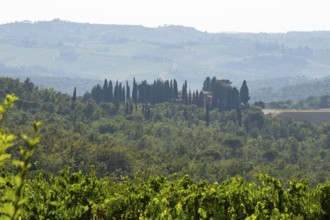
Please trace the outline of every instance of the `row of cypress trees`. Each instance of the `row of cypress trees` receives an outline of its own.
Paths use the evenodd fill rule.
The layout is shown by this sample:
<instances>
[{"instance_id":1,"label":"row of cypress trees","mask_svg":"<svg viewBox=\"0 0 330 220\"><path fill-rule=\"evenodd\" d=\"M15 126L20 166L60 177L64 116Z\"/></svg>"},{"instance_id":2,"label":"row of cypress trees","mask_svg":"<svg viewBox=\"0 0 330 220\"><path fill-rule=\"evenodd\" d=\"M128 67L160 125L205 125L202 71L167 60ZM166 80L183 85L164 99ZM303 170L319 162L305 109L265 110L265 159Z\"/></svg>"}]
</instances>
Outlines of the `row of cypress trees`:
<instances>
[{"instance_id":1,"label":"row of cypress trees","mask_svg":"<svg viewBox=\"0 0 330 220\"><path fill-rule=\"evenodd\" d=\"M248 106L248 102L250 98L249 96L249 92L246 81L244 80L239 92L236 87L231 86L232 82L228 80L224 79L219 80L214 77L211 80L208 76L203 83L203 91L211 92L212 96L211 102L210 104L212 109L214 108L218 108L223 111L225 111L239 108L241 106L246 107Z\"/></svg>"},{"instance_id":2,"label":"row of cypress trees","mask_svg":"<svg viewBox=\"0 0 330 220\"><path fill-rule=\"evenodd\" d=\"M183 82L182 88L179 92L177 80L164 80L159 79L155 80L152 84L148 84L146 80L139 83L133 78L132 89L127 80L125 87L121 82L117 81L114 83L110 80L105 79L103 85L98 84L92 88L90 96L98 103L101 102L108 102L118 104L118 103L127 101L131 99L135 104L140 103L147 103L154 104L164 102L177 102L185 104L194 104L201 107L205 106L206 108L211 109L218 108L220 111L237 110L243 107L247 107L250 98L246 81L244 80L239 92L239 90L235 87L233 87L231 81L223 79L219 80L215 77L212 78L208 77L204 80L202 91L188 91L187 81Z\"/></svg>"}]
</instances>

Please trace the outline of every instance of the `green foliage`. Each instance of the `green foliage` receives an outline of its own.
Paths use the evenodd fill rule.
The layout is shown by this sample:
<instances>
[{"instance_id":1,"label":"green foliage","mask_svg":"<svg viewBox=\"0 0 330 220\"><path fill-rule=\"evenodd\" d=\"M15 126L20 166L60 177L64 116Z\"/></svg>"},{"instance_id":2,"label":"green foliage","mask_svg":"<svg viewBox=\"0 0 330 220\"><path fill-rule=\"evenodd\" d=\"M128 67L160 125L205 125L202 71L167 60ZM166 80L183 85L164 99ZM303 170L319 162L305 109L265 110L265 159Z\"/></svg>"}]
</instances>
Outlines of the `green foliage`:
<instances>
[{"instance_id":1,"label":"green foliage","mask_svg":"<svg viewBox=\"0 0 330 220\"><path fill-rule=\"evenodd\" d=\"M98 210L98 204L102 203L106 194L103 194L100 181L96 178L95 171L92 171L88 176L84 175L80 172L74 173L70 173L70 170L68 168L61 170L58 176L50 176L49 178L45 178L41 173L33 180L28 182L29 192L28 202L29 204L26 208L26 217L29 219L92 219L93 215L97 214Z\"/></svg>"},{"instance_id":2,"label":"green foliage","mask_svg":"<svg viewBox=\"0 0 330 220\"><path fill-rule=\"evenodd\" d=\"M90 167L94 165L98 177L111 176L117 178L123 175L127 175L131 178L138 172L143 171L145 176L154 175L169 176L176 172L180 177L190 173L192 179L196 181L203 179L221 182L235 175L241 175L250 180L255 180L255 174L261 172L268 173L284 182L291 178L309 178L313 187L329 179L328 164L330 159L329 136L326 123L318 126L312 124L289 121L284 122L263 114L259 107L252 106L241 111L242 126L239 126L237 110L221 111L217 108L213 109L201 108L194 104L188 105L176 103L141 104L135 104L133 100L129 102L131 106L128 114L125 103L114 104L107 102L96 103L90 96L76 97L74 111L72 107L72 97L57 92L51 89L39 89L30 85L30 82L22 83L5 78L0 80L2 91L8 91L21 95L20 100L3 122L5 127L12 128L14 136L19 137L21 133L32 133L29 125L34 121L42 120L44 125L41 134L43 138L41 142L43 148L37 148L31 162L31 170L34 176L40 170L45 172L58 173L64 166L70 166L72 171L90 172ZM226 144L231 137L238 140L237 144ZM35 108L32 104L27 105L23 103L38 103L39 107ZM14 158L19 156L18 152L13 152ZM204 122L208 115L209 126Z\"/></svg>"},{"instance_id":3,"label":"green foliage","mask_svg":"<svg viewBox=\"0 0 330 220\"><path fill-rule=\"evenodd\" d=\"M318 185L314 193L316 197L317 201L319 201L321 206L317 208L322 208L324 216L324 219L330 218L330 182L328 181L324 183L319 185Z\"/></svg>"},{"instance_id":4,"label":"green foliage","mask_svg":"<svg viewBox=\"0 0 330 220\"><path fill-rule=\"evenodd\" d=\"M14 141L17 137L12 134L6 134L3 128L0 126L0 170L4 172L0 179L0 219L20 219L23 213L23 208L27 201L25 194L25 183L28 170L31 166L30 160L35 150L36 145L40 142L40 138L37 136L39 131L40 122L36 122L34 125L34 129L35 137L30 137L24 134L23 133L22 138L26 143L26 147L20 146L19 152L23 160L14 159L10 161L17 170L17 174L13 173L6 172L5 166L8 166L8 162L11 158L11 154L7 153L8 149L14 146ZM7 95L4 102L0 107L0 123L2 123L7 112L19 98L14 95Z\"/></svg>"},{"instance_id":5,"label":"green foliage","mask_svg":"<svg viewBox=\"0 0 330 220\"><path fill-rule=\"evenodd\" d=\"M110 177L98 178L94 166L87 175L81 171L73 172L68 168L61 169L60 174L44 174L40 172L27 180L28 169L32 166L31 157L37 149L36 145L41 141L38 132L41 123L37 121L34 125L35 136L31 138L26 135L22 135L22 139L26 142L26 147L20 147L21 160L15 159L11 161L18 172L7 170L3 166L11 160L11 154L5 152L14 145L15 135L5 133L4 128L0 129L0 167L3 172L0 178L0 219L167 219L325 219L329 218L330 188L329 182L320 183L316 187L311 189L307 181L291 179L285 187L278 179L265 174L260 174L258 178L260 182L247 181L242 176L235 176L221 182L194 181L190 175L179 177L176 173L168 178L162 176L143 173L131 179L120 175ZM131 131L143 131L128 137L135 141L144 140L144 144L139 149L145 154L149 152L143 149L154 148L154 142L164 135L172 137L177 132L184 136L189 134L169 125L165 128L162 122L154 123L152 129L145 126L137 127L142 121L137 121ZM111 167L120 165L125 168L127 162L131 161L126 158L125 151L112 145L117 145L106 133L98 137L89 137L102 144L108 143L109 149L102 145L103 151L97 150L98 161L108 161ZM215 155L215 151L209 153L208 146L212 138L211 128L204 125L200 131L197 126L195 135L189 136L191 140L190 145L196 144L205 150L204 155ZM248 135L244 141L236 135L228 135L222 138L221 143L227 148L243 148L245 140L252 141ZM0 108L3 122L4 116L18 97L9 94ZM74 143L81 139L78 134L70 134L75 141L71 143L67 143L70 147L67 152L61 152L64 156L71 153L78 153L80 149ZM292 157L299 150L298 141L294 137L290 137L288 147ZM163 151L164 157L169 160L172 153ZM237 168L241 171L246 164L241 163ZM145 128L151 136L143 135ZM149 158L149 161L154 160L158 164L157 158ZM183 149L168 149L168 151L175 150L187 151ZM100 158L108 155L115 155L109 158ZM221 152L214 160L218 160L221 156ZM256 139L254 141L266 141L270 138L262 140ZM327 132L326 125L321 131ZM206 172L209 167L201 171ZM96 123L96 128L100 126Z\"/></svg>"},{"instance_id":6,"label":"green foliage","mask_svg":"<svg viewBox=\"0 0 330 220\"><path fill-rule=\"evenodd\" d=\"M28 183L30 193L28 206L25 212L25 216L30 219L322 219L327 217L326 209L329 204L329 194L320 196L329 183L320 184L316 189L310 189L305 181L291 181L289 190L285 190L281 183L276 179L267 175L260 175L261 184L247 181L241 177L237 176L221 183L195 182L187 175L181 178L173 176L173 180L169 180L163 177L156 176L145 179L137 177L132 181L126 178L122 178L118 181L107 178L98 180L93 172L87 175L82 175L81 172L71 174L68 169L63 169L59 175L50 177L48 181L41 174Z\"/></svg>"}]
</instances>

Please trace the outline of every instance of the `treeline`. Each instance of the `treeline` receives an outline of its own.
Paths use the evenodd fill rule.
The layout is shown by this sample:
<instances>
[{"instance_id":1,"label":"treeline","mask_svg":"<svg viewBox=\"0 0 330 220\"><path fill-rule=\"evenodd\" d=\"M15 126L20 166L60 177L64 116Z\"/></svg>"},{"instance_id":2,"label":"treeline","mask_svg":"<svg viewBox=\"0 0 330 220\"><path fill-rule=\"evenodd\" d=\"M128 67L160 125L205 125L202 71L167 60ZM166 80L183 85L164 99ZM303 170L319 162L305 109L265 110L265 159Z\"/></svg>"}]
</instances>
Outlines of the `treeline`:
<instances>
[{"instance_id":1,"label":"treeline","mask_svg":"<svg viewBox=\"0 0 330 220\"><path fill-rule=\"evenodd\" d=\"M245 80L239 92L237 88L232 86L230 80L219 80L215 77L211 78L207 77L203 84L203 89L200 91L194 91L188 90L188 85L187 81L184 82L180 91L176 79L170 80L165 80L165 81L158 79L151 84L144 80L140 83L136 82L135 77L131 87L127 81L125 85L117 81L114 83L110 80L105 79L102 87L99 83L93 87L90 94L86 92L85 96L90 96L98 103L103 102L118 103L127 101L131 99L135 104L140 103L146 103L155 104L165 102L173 102L186 104L188 105L193 104L202 107L209 105L211 109L218 108L222 111L226 111L240 108L241 104L246 107L248 106L249 96L249 91Z\"/></svg>"},{"instance_id":2,"label":"treeline","mask_svg":"<svg viewBox=\"0 0 330 220\"><path fill-rule=\"evenodd\" d=\"M178 89L178 84L176 80L165 80L165 81L158 79L153 82L153 84L148 84L146 80L145 80L138 84L134 77L131 89L127 80L126 86L117 81L114 83L110 80L105 79L103 85L98 84L92 88L91 93L85 93L85 97L91 97L98 103L105 102L115 104L118 108L118 104L122 102L126 102L126 114L132 114L133 110L133 104L137 105L139 103L145 104L143 106L142 112L145 118L150 119L150 108L149 104L153 105L158 103L169 102L179 103L187 105L195 105L199 107L205 107L206 111L205 120L207 125L209 125L209 111L213 109L218 109L221 111L225 111L236 110L235 122L241 125L242 123L241 109L249 107L249 90L246 81L244 80L240 90L232 86L232 82L228 80L219 80L215 77L211 78L207 77L203 83L203 87L201 91L194 91L188 90L188 84L185 80L181 90Z\"/></svg>"}]
</instances>

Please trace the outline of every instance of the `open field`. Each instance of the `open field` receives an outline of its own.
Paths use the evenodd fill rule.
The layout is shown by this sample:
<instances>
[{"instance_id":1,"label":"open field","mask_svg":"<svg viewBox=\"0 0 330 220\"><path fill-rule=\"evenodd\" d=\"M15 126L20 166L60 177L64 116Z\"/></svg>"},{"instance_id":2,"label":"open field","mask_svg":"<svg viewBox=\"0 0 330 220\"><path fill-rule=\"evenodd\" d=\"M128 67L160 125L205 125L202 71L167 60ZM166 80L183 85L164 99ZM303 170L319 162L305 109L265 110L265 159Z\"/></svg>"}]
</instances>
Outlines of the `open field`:
<instances>
[{"instance_id":1,"label":"open field","mask_svg":"<svg viewBox=\"0 0 330 220\"><path fill-rule=\"evenodd\" d=\"M265 109L263 110L264 114L270 114L273 116L285 121L291 120L298 121L307 121L312 123L319 124L326 122L330 122L330 109L315 109L317 110L311 109L301 110L281 109Z\"/></svg>"}]
</instances>

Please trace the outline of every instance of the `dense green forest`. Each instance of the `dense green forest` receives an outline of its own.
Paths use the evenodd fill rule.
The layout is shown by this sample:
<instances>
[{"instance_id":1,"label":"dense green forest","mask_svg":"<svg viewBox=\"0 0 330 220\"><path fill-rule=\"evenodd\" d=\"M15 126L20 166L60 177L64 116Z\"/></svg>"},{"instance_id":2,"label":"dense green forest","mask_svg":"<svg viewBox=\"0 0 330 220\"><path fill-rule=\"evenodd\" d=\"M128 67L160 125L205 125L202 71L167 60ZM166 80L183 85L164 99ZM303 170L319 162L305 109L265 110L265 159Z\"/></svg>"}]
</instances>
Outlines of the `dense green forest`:
<instances>
[{"instance_id":1,"label":"dense green forest","mask_svg":"<svg viewBox=\"0 0 330 220\"><path fill-rule=\"evenodd\" d=\"M208 78L204 82L202 91L211 91L214 98L209 103L207 98L200 103L200 92L190 93L185 81L182 87L182 96L163 96L147 100L148 95L135 97L134 88L127 94L114 83L113 94L117 101L110 101L95 91L109 88L110 82L106 80L103 87L99 85L83 96L77 96L74 88L72 96L60 93L52 89L39 89L28 79L23 82L8 78L0 78L0 97L5 98L6 94L15 94L19 98L12 107L8 98L1 108L1 141L0 162L1 170L0 193L4 196L0 203L7 204L7 210L14 210L8 215L18 215L15 210L21 210L25 218L30 219L174 219L191 218L220 219L286 219L329 219L329 179L330 143L329 124L325 123L318 126L308 123L279 120L263 114L260 107L248 104L249 97L245 81L239 90L227 83L222 87L226 81ZM173 88L165 94L174 94L174 83L155 80L154 84L136 83L138 94L145 88ZM7 158L3 145L16 161L13 165L1 161ZM216 94L217 88L225 89L227 96L221 97ZM23 133L27 146L21 138L7 138L10 133L18 137ZM42 127L35 123L34 130L31 124L36 121L42 121ZM30 147L25 150L17 150L19 145ZM3 119L4 113L11 107L10 111ZM1 205L0 213L6 212ZM220 86L211 89L211 84ZM158 90L150 90L152 95ZM114 95L116 86L118 92ZM15 172L15 165L19 171Z\"/></svg>"}]
</instances>

